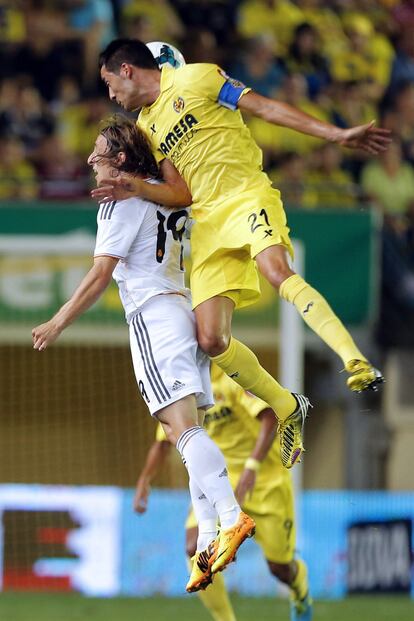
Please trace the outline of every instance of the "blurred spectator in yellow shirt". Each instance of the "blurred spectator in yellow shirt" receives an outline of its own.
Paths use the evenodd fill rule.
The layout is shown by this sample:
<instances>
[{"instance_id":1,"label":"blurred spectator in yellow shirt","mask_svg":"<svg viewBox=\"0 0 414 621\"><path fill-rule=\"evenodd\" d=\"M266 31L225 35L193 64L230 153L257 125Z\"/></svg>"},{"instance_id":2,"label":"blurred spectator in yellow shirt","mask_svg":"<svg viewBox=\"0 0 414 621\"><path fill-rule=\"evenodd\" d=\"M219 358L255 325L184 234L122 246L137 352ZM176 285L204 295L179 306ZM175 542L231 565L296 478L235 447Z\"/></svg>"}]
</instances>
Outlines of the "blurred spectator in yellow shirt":
<instances>
[{"instance_id":1,"label":"blurred spectator in yellow shirt","mask_svg":"<svg viewBox=\"0 0 414 621\"><path fill-rule=\"evenodd\" d=\"M344 82L353 81L371 81L375 86L379 97L385 89L389 81L394 53L393 49L386 37L379 33L375 33L372 23L363 13L349 13L343 17L344 30L347 36L347 44L343 49L333 54L331 60L331 72L333 79Z\"/></svg>"},{"instance_id":2,"label":"blurred spectator in yellow shirt","mask_svg":"<svg viewBox=\"0 0 414 621\"><path fill-rule=\"evenodd\" d=\"M330 89L331 102L330 107L330 121L342 127L351 127L356 125L370 122L378 116L378 111L372 100L372 92L370 88L370 84L364 81L353 81L349 82L335 82Z\"/></svg>"},{"instance_id":3,"label":"blurred spectator in yellow shirt","mask_svg":"<svg viewBox=\"0 0 414 621\"><path fill-rule=\"evenodd\" d=\"M356 206L358 195L358 187L354 182L352 176L346 171L342 169L343 157L341 149L337 145L330 143L324 143L313 153L312 160L312 170L305 176L305 182L315 201L314 206L318 208L352 208Z\"/></svg>"},{"instance_id":4,"label":"blurred spectator in yellow shirt","mask_svg":"<svg viewBox=\"0 0 414 621\"><path fill-rule=\"evenodd\" d=\"M304 18L304 22L310 23L317 31L323 43L324 54L330 56L337 49L345 44L346 38L338 13L333 10L325 0L297 0L297 4L301 10Z\"/></svg>"},{"instance_id":5,"label":"blurred spectator in yellow shirt","mask_svg":"<svg viewBox=\"0 0 414 621\"><path fill-rule=\"evenodd\" d=\"M316 197L306 183L306 161L304 157L292 151L288 151L280 155L277 160L275 166L268 171L269 176L276 188L280 190L283 203L286 208L311 208L316 207Z\"/></svg>"},{"instance_id":6,"label":"blurred spectator in yellow shirt","mask_svg":"<svg viewBox=\"0 0 414 621\"><path fill-rule=\"evenodd\" d=\"M283 56L287 53L294 29L297 25L305 20L302 12L297 5L287 0L247 0L241 4L238 16L238 30L240 34L247 38L268 32L274 35L278 53Z\"/></svg>"},{"instance_id":7,"label":"blurred spectator in yellow shirt","mask_svg":"<svg viewBox=\"0 0 414 621\"><path fill-rule=\"evenodd\" d=\"M26 27L24 14L25 4L24 0L0 0L0 39L3 45L5 44L18 44L24 42L26 35Z\"/></svg>"},{"instance_id":8,"label":"blurred spectator in yellow shirt","mask_svg":"<svg viewBox=\"0 0 414 621\"><path fill-rule=\"evenodd\" d=\"M94 143L98 129L100 121L108 116L111 110L111 106L106 97L92 95L75 105L68 107L62 111L58 118L58 132L62 138L64 144L68 151L84 158L90 153L91 147Z\"/></svg>"},{"instance_id":9,"label":"blurred spectator in yellow shirt","mask_svg":"<svg viewBox=\"0 0 414 621\"><path fill-rule=\"evenodd\" d=\"M37 196L38 186L34 167L26 160L23 145L18 139L11 137L3 137L0 141L0 200L22 199L26 200L35 198Z\"/></svg>"},{"instance_id":10,"label":"blurred spectator in yellow shirt","mask_svg":"<svg viewBox=\"0 0 414 621\"><path fill-rule=\"evenodd\" d=\"M385 152L381 153L378 157L368 162L362 171L361 182L362 189L368 199L385 214L392 215L403 215L409 206L414 200L414 172L413 168L410 164L403 161L401 145L398 141L393 141Z\"/></svg>"},{"instance_id":11,"label":"blurred spectator in yellow shirt","mask_svg":"<svg viewBox=\"0 0 414 621\"><path fill-rule=\"evenodd\" d=\"M184 35L184 28L178 15L174 8L168 0L152 0L144 2L141 0L127 0L123 5L121 11L121 23L123 32L128 36L132 36L133 32L137 37L137 29L141 30L140 37L144 42L148 42L152 40L166 41L170 43L174 43ZM143 39L142 37L142 31L145 27Z\"/></svg>"},{"instance_id":12,"label":"blurred spectator in yellow shirt","mask_svg":"<svg viewBox=\"0 0 414 621\"><path fill-rule=\"evenodd\" d=\"M291 151L304 155L308 153L317 146L321 145L321 140L310 136L293 131L285 127L270 125L261 119L255 117L248 120L247 123L254 138L263 150L266 157L272 157L282 152ZM305 77L296 73L286 77L282 87L278 94L278 99L288 103L322 120L327 120L327 113L315 102L310 102L307 92L307 83Z\"/></svg>"}]
</instances>

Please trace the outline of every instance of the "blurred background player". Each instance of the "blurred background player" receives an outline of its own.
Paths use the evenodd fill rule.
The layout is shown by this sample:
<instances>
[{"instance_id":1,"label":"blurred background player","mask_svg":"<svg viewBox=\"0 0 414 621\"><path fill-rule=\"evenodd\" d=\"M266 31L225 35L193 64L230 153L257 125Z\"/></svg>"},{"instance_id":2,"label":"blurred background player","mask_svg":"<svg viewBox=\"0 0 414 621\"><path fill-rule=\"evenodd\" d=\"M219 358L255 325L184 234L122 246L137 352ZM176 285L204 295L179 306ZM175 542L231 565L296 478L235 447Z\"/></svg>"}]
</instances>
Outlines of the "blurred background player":
<instances>
[{"instance_id":1,"label":"blurred background player","mask_svg":"<svg viewBox=\"0 0 414 621\"><path fill-rule=\"evenodd\" d=\"M91 306L105 290L113 276L117 282L130 330L130 345L137 384L151 414L156 417L180 453L189 473L189 487L200 528L197 551L208 557L207 570L193 572L186 589L195 591L205 579L209 580L212 572L221 570L232 560L239 545L254 532L254 521L241 511L228 480L226 465L221 453L199 424L197 407L203 410L213 405L208 358L198 348L195 331L195 320L190 306L189 293L184 284L183 250L181 242L187 218L187 210L171 212L160 206L136 198L123 201L101 203L97 217L98 227L93 266L67 303L47 322L32 330L34 349L42 351L58 337L62 331ZM97 138L88 162L95 172L97 184L106 176L114 177L122 171L132 178L135 174L154 182L159 172L145 136L130 119L115 117L106 122ZM220 534L216 541L217 516L222 524ZM182 199L188 199L184 185Z\"/></svg>"},{"instance_id":2,"label":"blurred background player","mask_svg":"<svg viewBox=\"0 0 414 621\"><path fill-rule=\"evenodd\" d=\"M350 375L347 382L350 389L356 391L375 387L383 380L380 372L372 366L358 348L349 333L322 296L291 268L289 261L293 251L279 191L270 187L270 181L262 169L262 155L243 122L240 112L257 116L268 122L346 146L375 154L386 149L389 142L388 130L374 127L373 122L345 130L319 120L287 104L258 95L243 84L231 78L216 65L204 63L184 66L174 71L167 66L161 72L145 44L137 40L119 39L112 42L100 56L101 76L108 88L109 98L129 111L141 109L137 123L148 133L167 187L180 172L191 191L193 224L191 234L192 271L191 276L192 299L197 321L197 336L200 346L231 378L270 404L279 418L282 462L289 469L303 452L302 431L310 403L306 397L293 394L280 385L260 364L253 352L231 335L233 310L255 303L260 297L257 268L283 298L295 305L304 320L340 357ZM168 190L162 186L155 187L141 182L128 187L130 193L169 204ZM94 193L94 197L123 194L122 179L116 183L107 182Z\"/></svg>"},{"instance_id":3,"label":"blurred background player","mask_svg":"<svg viewBox=\"0 0 414 621\"><path fill-rule=\"evenodd\" d=\"M228 465L229 477L237 498L242 506L256 521L256 541L261 547L271 573L277 578L289 586L291 597L290 621L310 621L312 617L312 603L309 593L306 564L300 559L294 559L295 537L295 526L292 483L290 473L281 466L279 446L275 441L277 423L274 414L267 404L246 392L223 373L214 363L211 370L215 405L205 416L204 425L208 434L221 449ZM151 482L161 468L171 448L171 444L166 437L162 427L158 425L155 441L149 450L146 461L137 483L133 506L138 513L146 512ZM235 621L235 616L222 577L218 574L207 589L199 592L201 599L216 621ZM197 528L194 514L192 510L186 522L186 541L187 553L190 558L194 555L196 547Z\"/></svg>"}]
</instances>

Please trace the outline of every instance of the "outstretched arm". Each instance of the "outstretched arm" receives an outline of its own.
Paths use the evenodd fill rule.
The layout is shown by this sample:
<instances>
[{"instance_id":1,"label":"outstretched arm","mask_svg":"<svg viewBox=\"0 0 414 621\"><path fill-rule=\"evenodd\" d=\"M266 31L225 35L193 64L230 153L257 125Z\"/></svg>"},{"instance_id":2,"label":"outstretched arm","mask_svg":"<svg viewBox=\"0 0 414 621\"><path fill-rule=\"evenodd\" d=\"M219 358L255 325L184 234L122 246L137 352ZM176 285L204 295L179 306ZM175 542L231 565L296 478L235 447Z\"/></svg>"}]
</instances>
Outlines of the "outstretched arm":
<instances>
[{"instance_id":1,"label":"outstretched arm","mask_svg":"<svg viewBox=\"0 0 414 621\"><path fill-rule=\"evenodd\" d=\"M258 414L257 419L260 420L261 428L254 448L249 458L246 462L244 470L241 475L235 491L236 497L241 505L247 494L251 494L254 488L257 473L260 468L260 464L265 458L276 437L277 429L277 419L272 409L266 408Z\"/></svg>"},{"instance_id":2,"label":"outstretched arm","mask_svg":"<svg viewBox=\"0 0 414 621\"><path fill-rule=\"evenodd\" d=\"M139 513L144 513L147 508L148 499L150 491L150 484L163 465L172 445L167 441L160 441L156 440L149 449L145 463L136 485L136 488L133 503L134 510Z\"/></svg>"},{"instance_id":3,"label":"outstretched arm","mask_svg":"<svg viewBox=\"0 0 414 621\"><path fill-rule=\"evenodd\" d=\"M125 176L121 175L114 179L103 180L98 188L91 191L92 198L102 201L107 200L121 200L135 196L139 196L140 198L172 208L188 207L192 201L192 197L187 185L174 166L169 160L165 159L161 162L160 167L163 183L156 184L148 182L139 177Z\"/></svg>"},{"instance_id":4,"label":"outstretched arm","mask_svg":"<svg viewBox=\"0 0 414 621\"><path fill-rule=\"evenodd\" d=\"M118 258L107 256L100 256L94 258L94 264L72 296L49 321L36 327L32 331L33 347L37 350L41 351L56 340L62 331L91 306L95 303L111 281L112 273L118 262Z\"/></svg>"},{"instance_id":5,"label":"outstretched arm","mask_svg":"<svg viewBox=\"0 0 414 621\"><path fill-rule=\"evenodd\" d=\"M283 126L315 137L320 138L351 148L358 148L374 155L386 149L391 140L389 130L375 127L375 121L362 125L346 129L342 129L331 124L317 119L288 104L262 96L251 91L239 97L238 108L242 111L258 117L270 123Z\"/></svg>"}]
</instances>

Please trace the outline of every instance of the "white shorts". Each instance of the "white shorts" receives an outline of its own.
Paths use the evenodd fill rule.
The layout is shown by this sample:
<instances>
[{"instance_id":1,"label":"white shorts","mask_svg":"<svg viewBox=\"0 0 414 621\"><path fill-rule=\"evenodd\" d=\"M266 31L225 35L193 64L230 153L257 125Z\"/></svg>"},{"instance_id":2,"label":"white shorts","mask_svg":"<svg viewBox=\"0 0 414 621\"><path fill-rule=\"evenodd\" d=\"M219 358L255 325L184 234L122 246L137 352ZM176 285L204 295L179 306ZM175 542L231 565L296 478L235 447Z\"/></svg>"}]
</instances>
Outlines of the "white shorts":
<instances>
[{"instance_id":1,"label":"white shorts","mask_svg":"<svg viewBox=\"0 0 414 621\"><path fill-rule=\"evenodd\" d=\"M191 303L184 296L172 294L155 296L145 303L141 310L131 318L129 327L131 352L136 379L142 396L152 416L158 411L190 394L196 394L197 407L206 409L215 405L210 380L210 359L197 345L195 317L191 309Z\"/></svg>"}]
</instances>

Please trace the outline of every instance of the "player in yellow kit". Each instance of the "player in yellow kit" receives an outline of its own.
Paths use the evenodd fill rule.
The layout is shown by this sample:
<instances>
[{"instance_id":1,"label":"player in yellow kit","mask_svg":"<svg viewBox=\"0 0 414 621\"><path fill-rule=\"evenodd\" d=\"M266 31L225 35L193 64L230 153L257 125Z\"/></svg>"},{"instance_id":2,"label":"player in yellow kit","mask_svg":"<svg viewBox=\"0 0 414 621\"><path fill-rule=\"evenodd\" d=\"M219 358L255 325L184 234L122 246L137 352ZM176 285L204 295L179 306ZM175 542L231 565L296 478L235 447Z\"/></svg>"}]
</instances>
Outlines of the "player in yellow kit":
<instances>
[{"instance_id":1,"label":"player in yellow kit","mask_svg":"<svg viewBox=\"0 0 414 621\"><path fill-rule=\"evenodd\" d=\"M346 146L361 148L373 154L385 149L389 140L387 131L369 124L348 129L341 129L316 119L286 104L262 97L228 76L215 64L193 64L174 69L167 66L160 71L148 48L138 40L120 39L112 42L100 56L101 76L107 85L110 98L131 111L141 108L138 123L147 132L160 165L164 183L156 185L140 181L129 183L130 193L173 207L178 206L174 189L180 174L186 182L193 197L192 214L195 222L191 233L192 267L191 283L199 344L222 369L242 386L269 403L279 418L283 464L290 468L299 458L303 449L301 433L310 402L304 397L294 395L280 385L262 368L253 352L231 336L231 322L234 309L253 303L260 295L256 266L283 297L294 304L310 327L340 356L351 375L347 382L350 388L357 391L377 385L383 379L357 348L352 338L322 296L290 268L289 259L292 251L286 219L278 190L272 189L269 179L262 170L262 156L243 121L240 111L258 116L272 123L278 124ZM117 182L112 182L97 190L94 196L117 195Z\"/></svg>"},{"instance_id":2,"label":"player in yellow kit","mask_svg":"<svg viewBox=\"0 0 414 621\"><path fill-rule=\"evenodd\" d=\"M225 456L230 481L240 503L256 522L256 541L260 546L272 574L290 586L291 595L291 621L309 621L312 617L312 606L309 594L306 566L302 560L294 559L295 529L292 485L290 473L281 466L278 443L274 441L276 434L276 422L274 414L266 403L248 394L213 364L212 369L212 386L216 405L206 413L204 424L206 431L219 447ZM167 440L162 428L158 427L155 441L148 454L147 460L137 484L134 505L135 509L141 513L146 510L150 483L160 468L171 445ZM203 602L212 613L216 621L234 621L234 615L220 574L216 574L212 585L201 595ZM187 551L190 557L194 555L196 535L196 523L192 511L186 523L187 535Z\"/></svg>"}]
</instances>

